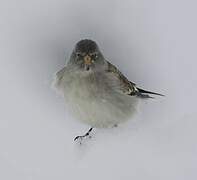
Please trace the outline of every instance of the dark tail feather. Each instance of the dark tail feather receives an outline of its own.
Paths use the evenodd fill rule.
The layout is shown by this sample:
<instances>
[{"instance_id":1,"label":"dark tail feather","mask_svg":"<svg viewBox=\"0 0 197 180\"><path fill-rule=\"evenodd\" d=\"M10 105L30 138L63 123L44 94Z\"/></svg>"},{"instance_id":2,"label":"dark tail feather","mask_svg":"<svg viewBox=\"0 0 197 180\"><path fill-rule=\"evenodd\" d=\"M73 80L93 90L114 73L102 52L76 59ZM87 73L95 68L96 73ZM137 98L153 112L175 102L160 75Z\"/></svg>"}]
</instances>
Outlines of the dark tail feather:
<instances>
[{"instance_id":1,"label":"dark tail feather","mask_svg":"<svg viewBox=\"0 0 197 180\"><path fill-rule=\"evenodd\" d=\"M140 96L145 96L143 97L147 96L145 97L149 98L147 97L152 98L151 96L147 95L144 94L151 94L161 96L165 96L162 94L157 93L149 91L148 91L138 88L137 87L139 95Z\"/></svg>"}]
</instances>

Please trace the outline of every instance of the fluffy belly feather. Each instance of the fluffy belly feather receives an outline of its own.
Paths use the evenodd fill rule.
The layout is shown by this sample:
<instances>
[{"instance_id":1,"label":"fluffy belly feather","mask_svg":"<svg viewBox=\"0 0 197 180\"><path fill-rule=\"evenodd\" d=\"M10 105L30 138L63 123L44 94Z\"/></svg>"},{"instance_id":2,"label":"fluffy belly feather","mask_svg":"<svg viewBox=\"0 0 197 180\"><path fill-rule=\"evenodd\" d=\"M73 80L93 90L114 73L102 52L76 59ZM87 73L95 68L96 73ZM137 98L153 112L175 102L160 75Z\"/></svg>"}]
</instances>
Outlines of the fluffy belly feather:
<instances>
[{"instance_id":1,"label":"fluffy belly feather","mask_svg":"<svg viewBox=\"0 0 197 180\"><path fill-rule=\"evenodd\" d=\"M57 81L59 81L57 88L63 93L68 108L77 119L94 127L102 128L103 127L109 127L123 122L129 119L134 113L136 109L137 98L126 95L115 90L119 87L118 81L115 79L113 80L106 76L102 74L87 74L86 76L82 76L79 74L70 75L65 73L60 82L57 76Z\"/></svg>"}]
</instances>

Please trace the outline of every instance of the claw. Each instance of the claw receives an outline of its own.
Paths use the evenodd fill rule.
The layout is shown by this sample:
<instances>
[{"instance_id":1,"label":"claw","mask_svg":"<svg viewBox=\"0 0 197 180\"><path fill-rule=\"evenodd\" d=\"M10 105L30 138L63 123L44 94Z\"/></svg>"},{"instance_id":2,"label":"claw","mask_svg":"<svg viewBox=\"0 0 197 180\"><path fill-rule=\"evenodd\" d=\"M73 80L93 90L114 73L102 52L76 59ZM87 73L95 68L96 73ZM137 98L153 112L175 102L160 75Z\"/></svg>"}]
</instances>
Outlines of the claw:
<instances>
[{"instance_id":1,"label":"claw","mask_svg":"<svg viewBox=\"0 0 197 180\"><path fill-rule=\"evenodd\" d=\"M75 141L80 138L83 138L81 136L77 136L74 138L74 142Z\"/></svg>"},{"instance_id":2,"label":"claw","mask_svg":"<svg viewBox=\"0 0 197 180\"><path fill-rule=\"evenodd\" d=\"M90 133L91 132L93 128L90 128L86 134L81 136L76 136L74 139L74 141L78 140L80 137L81 142L83 139L84 138L88 136L90 138L91 138ZM80 142L80 144L81 144L81 143Z\"/></svg>"}]
</instances>

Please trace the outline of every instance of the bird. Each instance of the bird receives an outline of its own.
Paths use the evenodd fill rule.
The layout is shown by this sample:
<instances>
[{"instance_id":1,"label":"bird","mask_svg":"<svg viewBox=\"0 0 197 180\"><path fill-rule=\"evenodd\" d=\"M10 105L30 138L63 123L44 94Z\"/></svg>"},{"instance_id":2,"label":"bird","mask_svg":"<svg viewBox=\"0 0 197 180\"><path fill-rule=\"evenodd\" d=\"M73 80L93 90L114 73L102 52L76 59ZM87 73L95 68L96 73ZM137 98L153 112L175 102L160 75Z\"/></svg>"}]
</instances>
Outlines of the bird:
<instances>
[{"instance_id":1,"label":"bird","mask_svg":"<svg viewBox=\"0 0 197 180\"><path fill-rule=\"evenodd\" d=\"M55 73L55 76L53 84L57 91L61 92L64 98L69 112L77 119L91 127L84 135L75 136L74 140L82 139L89 136L90 137L90 132L95 128L106 128L113 127L130 119L135 113L138 106L139 99L154 98L152 95L164 96L163 94L145 90L140 88L126 77L119 69L105 58L96 42L90 39L83 39L77 42L66 64L62 69Z\"/></svg>"}]
</instances>

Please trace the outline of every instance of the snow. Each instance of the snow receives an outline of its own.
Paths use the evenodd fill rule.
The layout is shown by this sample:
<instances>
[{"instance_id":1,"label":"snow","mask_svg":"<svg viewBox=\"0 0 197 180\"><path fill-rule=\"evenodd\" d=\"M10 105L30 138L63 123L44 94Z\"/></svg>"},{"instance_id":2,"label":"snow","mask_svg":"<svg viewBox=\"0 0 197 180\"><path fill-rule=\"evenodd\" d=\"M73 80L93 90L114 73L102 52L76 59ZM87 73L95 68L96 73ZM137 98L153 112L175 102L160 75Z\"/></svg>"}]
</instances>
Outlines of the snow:
<instances>
[{"instance_id":1,"label":"snow","mask_svg":"<svg viewBox=\"0 0 197 180\"><path fill-rule=\"evenodd\" d=\"M61 0L51 1L41 0L27 1L23 0L13 1L0 0L0 80L1 84L0 103L0 179L5 180L34 180L93 179L134 180L148 179L155 180L162 179L175 180L196 179L197 155L196 129L197 125L196 119L197 115L195 103L197 96L196 48L197 42L196 1L160 0L129 0L121 1ZM71 51L75 43L82 38L90 38L97 41L104 55L124 73L131 80L143 88L165 94L166 98L160 97L153 100L144 101L141 105L140 111L133 120L116 128L104 130L94 130L92 139L88 139L82 146L72 141L74 137L85 132L89 127L79 123L67 114L63 100L50 87L53 74L65 65L65 57L69 57Z\"/></svg>"}]
</instances>

